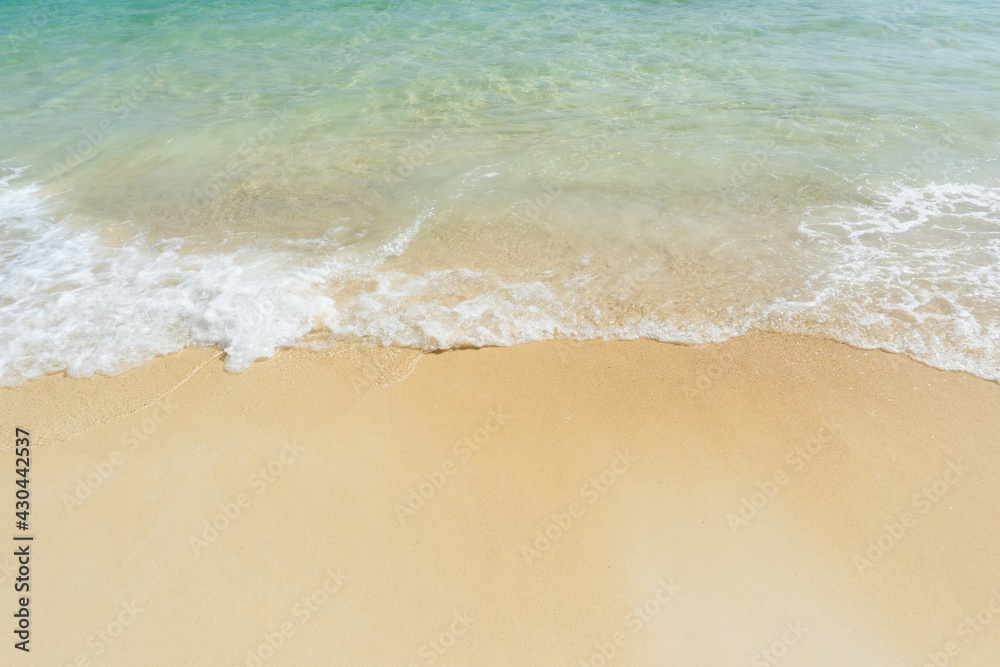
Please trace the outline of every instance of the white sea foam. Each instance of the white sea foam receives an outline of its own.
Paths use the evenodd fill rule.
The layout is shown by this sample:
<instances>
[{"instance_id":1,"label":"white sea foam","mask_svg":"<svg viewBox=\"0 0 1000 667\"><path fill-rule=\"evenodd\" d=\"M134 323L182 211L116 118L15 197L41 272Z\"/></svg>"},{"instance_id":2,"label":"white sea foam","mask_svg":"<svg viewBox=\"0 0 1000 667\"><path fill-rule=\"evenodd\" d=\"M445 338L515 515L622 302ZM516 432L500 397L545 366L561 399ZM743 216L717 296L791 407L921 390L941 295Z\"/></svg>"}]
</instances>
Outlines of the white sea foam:
<instances>
[{"instance_id":1,"label":"white sea foam","mask_svg":"<svg viewBox=\"0 0 1000 667\"><path fill-rule=\"evenodd\" d=\"M904 353L938 368L967 371L994 380L1000 380L1000 190L974 184L932 184L922 187L892 187L874 194L872 203L847 209L815 211L800 227L816 243L829 269L807 281L806 288L816 299L806 307L816 315L828 317L822 333L863 348L878 348Z\"/></svg>"},{"instance_id":2,"label":"white sea foam","mask_svg":"<svg viewBox=\"0 0 1000 667\"><path fill-rule=\"evenodd\" d=\"M302 344L309 332L323 331L328 341L356 339L428 349L511 344L560 336L579 338L648 338L689 343L720 341L756 328L825 335L862 347L902 352L940 368L963 370L1000 381L1000 192L976 185L934 185L876 193L864 207L811 210L799 226L803 242L786 250L802 254L802 264L815 268L791 291L773 299L729 309L723 318L694 317L681 321L645 315L626 321L604 318L580 286L588 281L504 280L463 267L412 274L388 267L387 260L405 253L432 212L429 208L408 227L387 238L376 251L365 253L321 239L308 254L296 243L248 246L234 252L194 253L178 239L148 245L140 235L125 244L107 244L98 233L52 218L35 187L8 185L13 176L0 181L0 383L13 386L51 371L65 371L74 376L119 372L154 357L194 345L217 345L225 351L227 368L237 372L282 347Z\"/></svg>"}]
</instances>

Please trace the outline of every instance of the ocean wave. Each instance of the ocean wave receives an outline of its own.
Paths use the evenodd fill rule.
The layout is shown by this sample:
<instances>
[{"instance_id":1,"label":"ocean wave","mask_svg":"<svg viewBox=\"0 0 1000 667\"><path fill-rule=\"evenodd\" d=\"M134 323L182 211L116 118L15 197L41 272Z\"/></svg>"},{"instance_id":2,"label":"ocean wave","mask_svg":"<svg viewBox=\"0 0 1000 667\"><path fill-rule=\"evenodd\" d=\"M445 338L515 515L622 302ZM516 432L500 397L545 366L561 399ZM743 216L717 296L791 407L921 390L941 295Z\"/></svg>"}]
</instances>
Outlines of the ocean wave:
<instances>
[{"instance_id":1,"label":"ocean wave","mask_svg":"<svg viewBox=\"0 0 1000 667\"><path fill-rule=\"evenodd\" d=\"M813 310L831 316L822 333L855 346L901 352L938 368L967 371L994 380L1000 380L1000 190L977 184L930 184L923 186L889 186L871 194L871 202L853 207L813 211L799 228L817 244L829 269L806 283L806 288L817 295Z\"/></svg>"},{"instance_id":2,"label":"ocean wave","mask_svg":"<svg viewBox=\"0 0 1000 667\"><path fill-rule=\"evenodd\" d=\"M672 297L657 284L655 261L638 270L612 266L648 289L622 289L621 281L588 273L593 267L582 261L570 280L502 279L488 271L461 267L420 271L402 270L389 261L405 254L434 212L431 208L368 252L324 238L306 243L249 244L234 250L192 251L181 238L148 243L141 234L123 243L108 243L98 231L54 217L36 186L11 186L17 171L0 180L0 383L9 387L57 370L76 376L117 373L188 346L217 346L225 351L227 370L239 371L287 346L357 341L434 350L466 346L509 345L554 337L618 339L646 338L685 343L719 342L755 328L827 336L861 347L901 352L939 368L965 371L1000 381L1000 191L977 185L950 184L892 188L870 194L864 205L817 208L803 212L795 243L779 250L808 268L787 287L748 302L696 304L687 311L661 310ZM776 268L762 279L786 284L789 277Z\"/></svg>"}]
</instances>

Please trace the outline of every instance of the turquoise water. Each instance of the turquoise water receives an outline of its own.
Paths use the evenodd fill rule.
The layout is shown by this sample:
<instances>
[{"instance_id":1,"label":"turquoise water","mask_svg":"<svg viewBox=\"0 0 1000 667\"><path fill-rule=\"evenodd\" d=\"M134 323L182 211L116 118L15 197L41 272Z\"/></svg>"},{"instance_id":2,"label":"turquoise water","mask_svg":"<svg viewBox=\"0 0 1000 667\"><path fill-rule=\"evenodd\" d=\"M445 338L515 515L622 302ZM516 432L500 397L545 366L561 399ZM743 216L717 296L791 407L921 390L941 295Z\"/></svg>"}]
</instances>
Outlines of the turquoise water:
<instances>
[{"instance_id":1,"label":"turquoise water","mask_svg":"<svg viewBox=\"0 0 1000 667\"><path fill-rule=\"evenodd\" d=\"M901 351L930 364L1000 378L1000 6L991 2L770 2L418 2L54 2L0 4L0 382L14 385L49 371L113 373L188 345L219 345L236 371L284 346L360 342L438 349L467 345L502 345L553 337L719 341L754 328L829 336L860 346Z\"/></svg>"}]
</instances>

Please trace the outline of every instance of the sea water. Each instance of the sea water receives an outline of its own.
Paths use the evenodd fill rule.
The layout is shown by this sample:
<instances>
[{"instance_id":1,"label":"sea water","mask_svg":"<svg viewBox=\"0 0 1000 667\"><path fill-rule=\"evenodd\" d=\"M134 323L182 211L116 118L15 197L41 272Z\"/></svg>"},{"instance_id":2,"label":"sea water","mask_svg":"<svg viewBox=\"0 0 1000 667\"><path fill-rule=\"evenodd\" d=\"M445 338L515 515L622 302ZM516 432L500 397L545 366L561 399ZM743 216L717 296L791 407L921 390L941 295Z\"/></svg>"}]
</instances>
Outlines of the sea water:
<instances>
[{"instance_id":1,"label":"sea water","mask_svg":"<svg viewBox=\"0 0 1000 667\"><path fill-rule=\"evenodd\" d=\"M826 336L858 346L901 352L932 365L1000 380L1000 4L993 1L815 0L558 1L378 0L198 1L44 0L0 3L0 384L15 385L53 370L78 376L116 372L190 345L219 346L236 372L286 346L381 344L427 349L510 344L549 338L653 339L691 343L721 341L754 329Z\"/></svg>"}]
</instances>

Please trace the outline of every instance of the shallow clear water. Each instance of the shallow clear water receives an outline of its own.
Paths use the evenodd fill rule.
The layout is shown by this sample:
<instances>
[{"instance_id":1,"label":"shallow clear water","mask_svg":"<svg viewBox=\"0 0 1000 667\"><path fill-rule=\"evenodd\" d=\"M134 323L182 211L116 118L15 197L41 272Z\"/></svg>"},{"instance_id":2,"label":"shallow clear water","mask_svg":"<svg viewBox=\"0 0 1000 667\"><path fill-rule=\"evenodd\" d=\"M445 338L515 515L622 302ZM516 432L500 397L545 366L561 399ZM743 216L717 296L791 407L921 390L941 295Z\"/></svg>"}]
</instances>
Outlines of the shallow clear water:
<instances>
[{"instance_id":1,"label":"shallow clear water","mask_svg":"<svg viewBox=\"0 0 1000 667\"><path fill-rule=\"evenodd\" d=\"M0 3L0 382L13 385L48 371L116 372L187 345L220 345L236 371L284 346L351 340L437 349L465 345L501 345L556 336L716 341L756 328L830 336L856 345L901 351L933 365L1000 378L1000 5L993 2L756 1L489 3L419 0L412 2L129 2Z\"/></svg>"}]
</instances>

